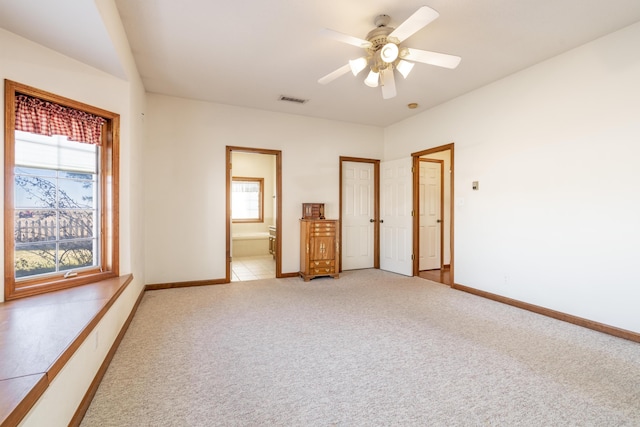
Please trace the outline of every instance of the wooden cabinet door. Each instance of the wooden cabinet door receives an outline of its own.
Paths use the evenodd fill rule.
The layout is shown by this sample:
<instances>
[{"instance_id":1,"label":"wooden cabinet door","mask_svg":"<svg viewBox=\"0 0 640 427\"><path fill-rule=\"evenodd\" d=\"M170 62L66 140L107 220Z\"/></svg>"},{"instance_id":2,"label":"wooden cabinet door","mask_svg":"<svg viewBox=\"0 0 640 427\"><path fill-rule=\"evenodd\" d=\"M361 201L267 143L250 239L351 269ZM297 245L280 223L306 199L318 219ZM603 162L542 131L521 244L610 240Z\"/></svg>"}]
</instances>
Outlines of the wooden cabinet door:
<instances>
[{"instance_id":1,"label":"wooden cabinet door","mask_svg":"<svg viewBox=\"0 0 640 427\"><path fill-rule=\"evenodd\" d=\"M311 238L310 247L310 260L333 260L335 257L335 238L327 236L316 236Z\"/></svg>"}]
</instances>

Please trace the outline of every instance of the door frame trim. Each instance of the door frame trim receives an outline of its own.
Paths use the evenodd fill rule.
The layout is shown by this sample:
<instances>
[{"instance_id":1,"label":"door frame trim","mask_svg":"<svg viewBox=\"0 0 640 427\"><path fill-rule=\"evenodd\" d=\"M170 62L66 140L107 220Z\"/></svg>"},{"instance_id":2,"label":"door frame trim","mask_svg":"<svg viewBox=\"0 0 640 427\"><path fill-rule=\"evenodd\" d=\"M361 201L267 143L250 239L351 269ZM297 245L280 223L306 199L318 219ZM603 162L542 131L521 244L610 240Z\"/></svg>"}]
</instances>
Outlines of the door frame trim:
<instances>
[{"instance_id":1,"label":"door frame trim","mask_svg":"<svg viewBox=\"0 0 640 427\"><path fill-rule=\"evenodd\" d=\"M419 193L418 189L419 183L419 167L420 157L426 155L450 150L451 186L450 191L451 199L449 204L450 214L450 282L449 286L452 287L455 282L454 277L454 223L454 213L455 175L454 171L455 166L454 157L455 151L454 149L455 143L451 143L412 153L413 163L413 208L416 213L419 206ZM419 276L419 215L414 214L413 221L413 252L414 256L413 263L413 276ZM441 251L442 263L444 256Z\"/></svg>"},{"instance_id":2,"label":"door frame trim","mask_svg":"<svg viewBox=\"0 0 640 427\"><path fill-rule=\"evenodd\" d=\"M231 194L232 172L231 163L232 151L259 154L274 155L276 163L275 171L276 191L276 259L275 278L282 278L282 265L281 261L282 257L282 241L281 237L282 221L282 151L278 150L233 146L226 146L226 238L226 247L225 251L226 261L226 270L225 283L231 283Z\"/></svg>"},{"instance_id":3,"label":"door frame trim","mask_svg":"<svg viewBox=\"0 0 640 427\"><path fill-rule=\"evenodd\" d=\"M374 186L373 190L374 204L374 232L373 241L374 247L373 258L374 264L373 268L380 269L380 227L379 223L380 215L380 199L379 195L380 189L380 160L376 159L360 158L356 157L340 156L339 161L339 219L337 232L339 237L340 247L340 273L342 270L342 255L344 252L342 246L343 242L342 235L342 219L343 197L342 189L343 183L343 162L351 162L368 163L373 164L374 172Z\"/></svg>"}]
</instances>

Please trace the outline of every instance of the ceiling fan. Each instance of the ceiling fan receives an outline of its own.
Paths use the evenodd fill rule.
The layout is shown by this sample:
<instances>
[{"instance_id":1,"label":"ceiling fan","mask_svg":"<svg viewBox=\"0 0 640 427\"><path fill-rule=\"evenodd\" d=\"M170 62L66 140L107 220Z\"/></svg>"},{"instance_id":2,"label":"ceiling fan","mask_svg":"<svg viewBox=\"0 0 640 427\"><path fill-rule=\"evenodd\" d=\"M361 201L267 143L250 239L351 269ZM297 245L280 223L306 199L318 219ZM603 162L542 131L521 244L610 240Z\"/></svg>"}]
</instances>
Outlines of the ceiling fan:
<instances>
[{"instance_id":1,"label":"ceiling fan","mask_svg":"<svg viewBox=\"0 0 640 427\"><path fill-rule=\"evenodd\" d=\"M439 17L439 13L427 6L422 6L400 25L396 28L387 26L390 21L389 15L380 15L376 17L374 23L376 28L368 33L365 40L328 29L322 31L323 35L333 39L365 49L365 55L356 59L351 60L345 65L319 79L318 83L327 84L351 70L355 77L364 69L369 67L370 71L364 82L367 86L374 87L382 86L382 95L385 100L396 96L394 68L406 79L415 62L423 63L453 69L457 67L461 60L458 56L451 55L400 46L401 43L434 20Z\"/></svg>"}]
</instances>

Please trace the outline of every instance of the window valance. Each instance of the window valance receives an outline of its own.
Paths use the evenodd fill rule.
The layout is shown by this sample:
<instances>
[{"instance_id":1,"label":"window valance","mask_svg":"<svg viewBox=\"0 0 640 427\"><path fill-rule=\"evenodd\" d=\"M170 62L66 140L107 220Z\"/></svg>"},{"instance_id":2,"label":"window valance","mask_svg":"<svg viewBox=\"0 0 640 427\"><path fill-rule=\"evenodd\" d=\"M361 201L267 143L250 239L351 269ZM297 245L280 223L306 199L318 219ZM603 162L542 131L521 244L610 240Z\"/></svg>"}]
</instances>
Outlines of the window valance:
<instances>
[{"instance_id":1,"label":"window valance","mask_svg":"<svg viewBox=\"0 0 640 427\"><path fill-rule=\"evenodd\" d=\"M86 143L101 145L101 126L106 122L104 118L85 112L22 94L16 94L15 129L23 131L47 136L58 135L66 136L69 140Z\"/></svg>"}]
</instances>

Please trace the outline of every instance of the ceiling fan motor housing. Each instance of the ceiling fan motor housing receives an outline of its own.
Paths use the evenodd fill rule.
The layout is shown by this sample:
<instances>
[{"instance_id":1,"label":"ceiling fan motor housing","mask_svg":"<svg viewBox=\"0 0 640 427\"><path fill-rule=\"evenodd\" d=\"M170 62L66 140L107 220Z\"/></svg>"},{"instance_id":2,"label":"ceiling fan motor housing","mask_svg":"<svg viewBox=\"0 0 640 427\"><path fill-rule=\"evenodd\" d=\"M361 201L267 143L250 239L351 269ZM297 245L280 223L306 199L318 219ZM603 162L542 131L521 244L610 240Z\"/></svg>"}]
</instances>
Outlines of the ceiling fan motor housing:
<instances>
[{"instance_id":1,"label":"ceiling fan motor housing","mask_svg":"<svg viewBox=\"0 0 640 427\"><path fill-rule=\"evenodd\" d=\"M371 46L365 49L371 54L375 54L374 53L379 50L386 44L393 40L388 40L387 36L395 29L393 27L381 26L383 27L378 27L368 33L366 40L370 42Z\"/></svg>"},{"instance_id":2,"label":"ceiling fan motor housing","mask_svg":"<svg viewBox=\"0 0 640 427\"><path fill-rule=\"evenodd\" d=\"M380 52L385 45L390 42L397 44L396 41L387 39L389 34L394 31L394 28L386 26L390 19L388 15L379 15L375 21L377 27L368 33L366 39L372 44L365 49L368 58L370 58L371 64L371 68L377 71L385 69L391 64L385 62L381 59ZM383 26L377 24L384 22Z\"/></svg>"}]
</instances>

